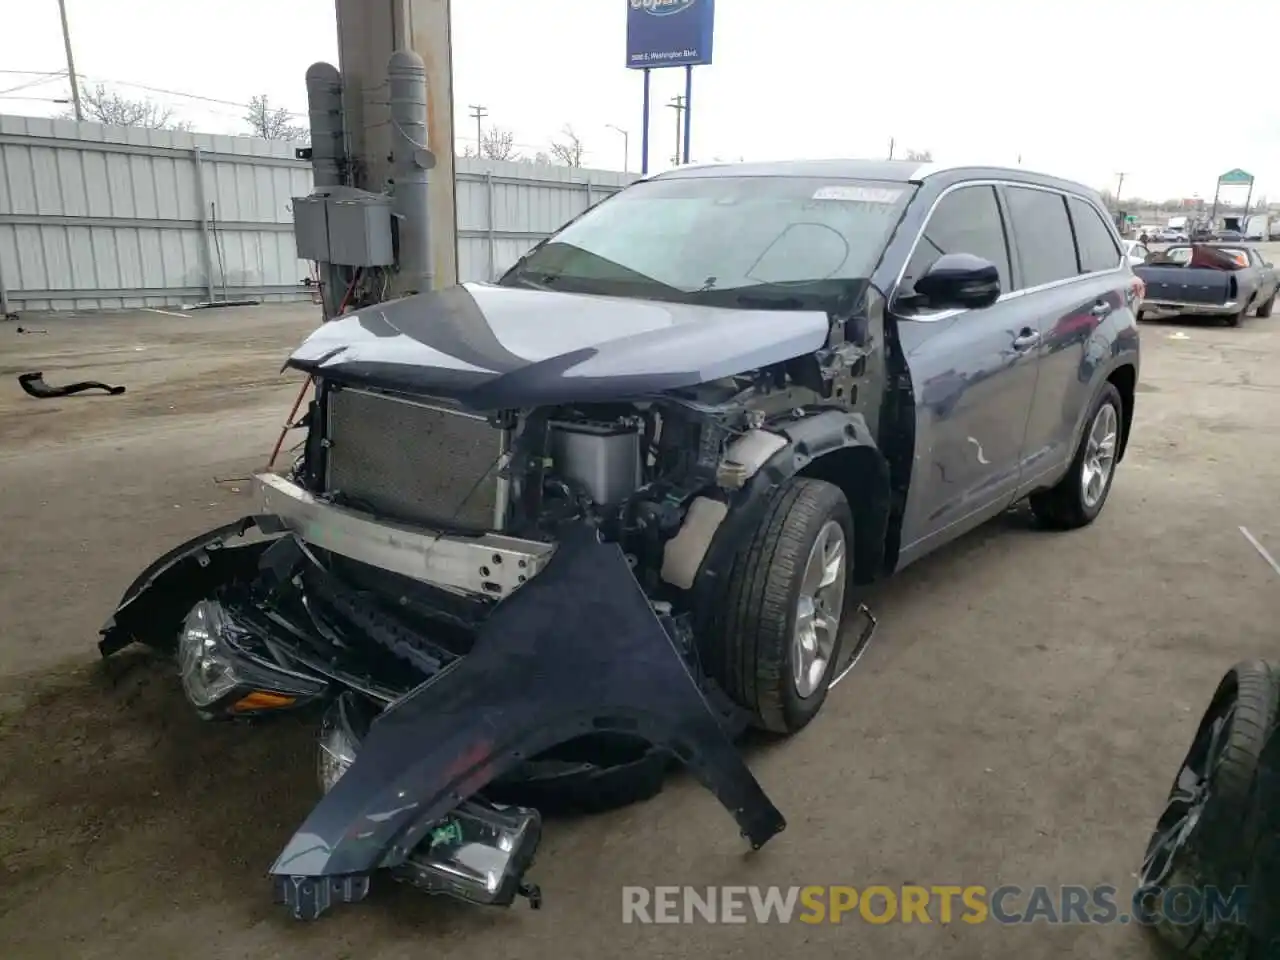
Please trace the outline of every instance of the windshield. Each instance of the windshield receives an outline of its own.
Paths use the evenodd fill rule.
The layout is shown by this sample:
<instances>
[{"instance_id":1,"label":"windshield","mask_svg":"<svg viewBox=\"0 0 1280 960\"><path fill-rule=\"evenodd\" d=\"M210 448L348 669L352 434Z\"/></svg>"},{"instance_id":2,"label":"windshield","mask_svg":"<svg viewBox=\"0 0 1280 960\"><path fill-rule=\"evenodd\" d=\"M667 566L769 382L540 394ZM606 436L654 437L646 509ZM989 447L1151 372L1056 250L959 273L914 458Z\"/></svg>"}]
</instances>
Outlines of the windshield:
<instances>
[{"instance_id":1,"label":"windshield","mask_svg":"<svg viewBox=\"0 0 1280 960\"><path fill-rule=\"evenodd\" d=\"M560 290L693 302L792 307L805 292L829 291L868 279L915 188L907 184L883 181L772 177L707 177L662 179L638 183L593 208L521 259L500 281L503 285L525 285Z\"/></svg>"}]
</instances>

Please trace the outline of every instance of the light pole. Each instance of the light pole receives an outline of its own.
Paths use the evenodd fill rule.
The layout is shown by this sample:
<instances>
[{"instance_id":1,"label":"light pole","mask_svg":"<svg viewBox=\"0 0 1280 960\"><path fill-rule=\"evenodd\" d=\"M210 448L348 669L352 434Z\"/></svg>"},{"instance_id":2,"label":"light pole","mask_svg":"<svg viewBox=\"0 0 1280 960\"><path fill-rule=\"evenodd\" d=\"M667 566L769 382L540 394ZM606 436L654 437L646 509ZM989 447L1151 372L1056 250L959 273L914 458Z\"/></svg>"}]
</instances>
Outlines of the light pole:
<instances>
[{"instance_id":1,"label":"light pole","mask_svg":"<svg viewBox=\"0 0 1280 960\"><path fill-rule=\"evenodd\" d=\"M628 131L613 124L605 124L608 128L612 129L621 134L624 140L624 173L629 173L629 133Z\"/></svg>"},{"instance_id":2,"label":"light pole","mask_svg":"<svg viewBox=\"0 0 1280 960\"><path fill-rule=\"evenodd\" d=\"M673 166L679 166L681 162L681 137L683 126L682 121L685 108L685 97L682 95L676 95L667 105L675 111L676 118L675 145L675 154L673 158Z\"/></svg>"},{"instance_id":3,"label":"light pole","mask_svg":"<svg viewBox=\"0 0 1280 960\"><path fill-rule=\"evenodd\" d=\"M66 9L65 0L58 0L70 86L75 117L78 122L84 120L74 61Z\"/></svg>"}]
</instances>

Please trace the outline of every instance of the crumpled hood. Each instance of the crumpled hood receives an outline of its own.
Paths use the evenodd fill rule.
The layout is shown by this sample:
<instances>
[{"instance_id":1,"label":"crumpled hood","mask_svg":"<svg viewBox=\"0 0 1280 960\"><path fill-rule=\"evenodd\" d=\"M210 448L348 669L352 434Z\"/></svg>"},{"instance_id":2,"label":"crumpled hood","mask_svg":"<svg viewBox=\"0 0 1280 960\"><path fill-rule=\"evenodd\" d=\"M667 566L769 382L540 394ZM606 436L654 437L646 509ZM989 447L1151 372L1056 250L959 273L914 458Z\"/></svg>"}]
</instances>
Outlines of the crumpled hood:
<instances>
[{"instance_id":1,"label":"crumpled hood","mask_svg":"<svg viewBox=\"0 0 1280 960\"><path fill-rule=\"evenodd\" d=\"M286 366L352 383L398 391L448 397L477 410L625 399L702 383L804 355L825 345L829 321L823 312L735 309L469 283L368 307L322 325L291 356Z\"/></svg>"}]
</instances>

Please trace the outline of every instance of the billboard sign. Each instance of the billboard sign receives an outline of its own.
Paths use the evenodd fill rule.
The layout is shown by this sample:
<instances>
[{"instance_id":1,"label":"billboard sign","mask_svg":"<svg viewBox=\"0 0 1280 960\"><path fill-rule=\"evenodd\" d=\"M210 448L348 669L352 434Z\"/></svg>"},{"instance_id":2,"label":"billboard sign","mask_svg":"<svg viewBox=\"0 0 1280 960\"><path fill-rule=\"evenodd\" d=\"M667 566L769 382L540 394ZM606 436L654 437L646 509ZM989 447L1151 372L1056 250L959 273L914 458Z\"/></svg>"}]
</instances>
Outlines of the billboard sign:
<instances>
[{"instance_id":1,"label":"billboard sign","mask_svg":"<svg viewBox=\"0 0 1280 960\"><path fill-rule=\"evenodd\" d=\"M1219 179L1219 184L1224 185L1247 185L1252 184L1254 179L1252 175L1241 169L1235 168L1222 175Z\"/></svg>"},{"instance_id":2,"label":"billboard sign","mask_svg":"<svg viewBox=\"0 0 1280 960\"><path fill-rule=\"evenodd\" d=\"M682 66L709 65L712 59L714 0L627 0L627 68L646 69Z\"/></svg>"}]
</instances>

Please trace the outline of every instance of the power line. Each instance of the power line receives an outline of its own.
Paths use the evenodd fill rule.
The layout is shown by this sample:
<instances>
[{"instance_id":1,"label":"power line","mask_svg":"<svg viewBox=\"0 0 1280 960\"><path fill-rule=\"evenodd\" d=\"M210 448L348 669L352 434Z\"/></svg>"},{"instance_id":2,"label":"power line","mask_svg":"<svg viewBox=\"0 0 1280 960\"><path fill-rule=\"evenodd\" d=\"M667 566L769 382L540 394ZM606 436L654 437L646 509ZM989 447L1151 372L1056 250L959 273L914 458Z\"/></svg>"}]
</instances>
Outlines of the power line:
<instances>
[{"instance_id":1,"label":"power line","mask_svg":"<svg viewBox=\"0 0 1280 960\"><path fill-rule=\"evenodd\" d=\"M64 70L57 73L40 77L6 89L0 89L0 94L7 94L52 82L66 75ZM12 99L29 99L27 98L9 98Z\"/></svg>"},{"instance_id":2,"label":"power line","mask_svg":"<svg viewBox=\"0 0 1280 960\"><path fill-rule=\"evenodd\" d=\"M142 90L158 94L188 99L217 105L235 107L241 109L251 109L251 104L247 103L214 98L187 92L155 87L153 86L101 77L90 77L86 76L85 79L108 86L115 86ZM304 112L286 111L291 118L299 118L307 116Z\"/></svg>"}]
</instances>

